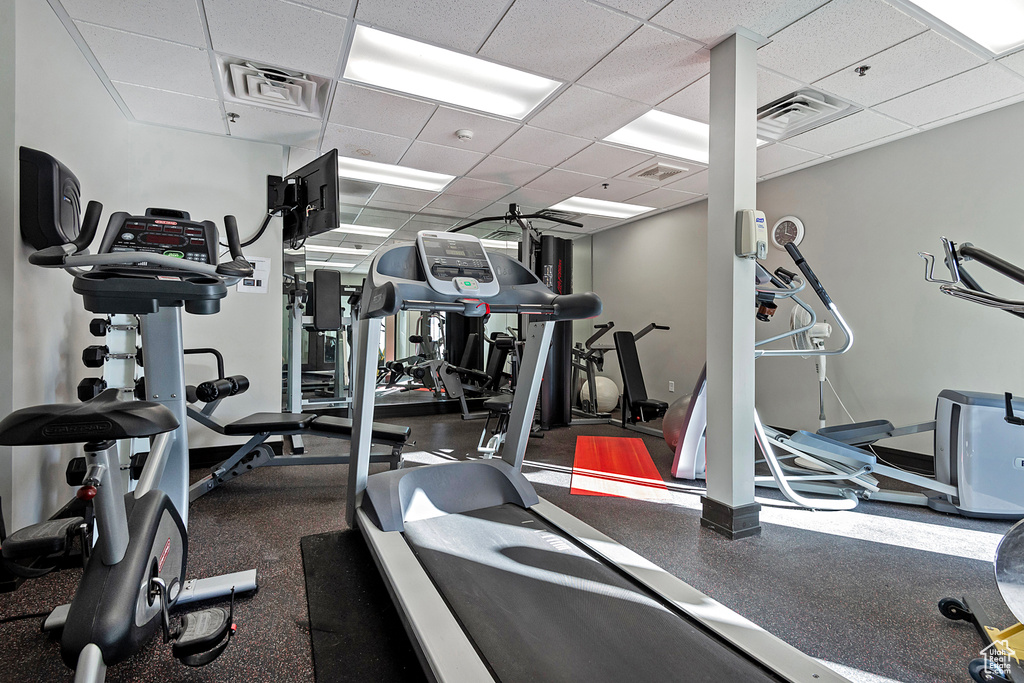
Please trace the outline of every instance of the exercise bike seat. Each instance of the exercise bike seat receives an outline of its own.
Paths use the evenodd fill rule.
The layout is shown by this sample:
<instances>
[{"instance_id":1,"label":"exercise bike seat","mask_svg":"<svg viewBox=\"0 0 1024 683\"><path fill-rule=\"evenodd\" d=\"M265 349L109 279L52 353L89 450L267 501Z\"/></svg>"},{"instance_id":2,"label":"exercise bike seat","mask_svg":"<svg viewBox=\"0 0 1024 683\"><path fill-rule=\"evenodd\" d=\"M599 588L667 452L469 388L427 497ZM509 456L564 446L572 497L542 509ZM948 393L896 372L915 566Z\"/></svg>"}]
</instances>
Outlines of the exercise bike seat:
<instances>
[{"instance_id":1,"label":"exercise bike seat","mask_svg":"<svg viewBox=\"0 0 1024 683\"><path fill-rule=\"evenodd\" d=\"M170 431L178 427L178 421L169 409L157 403L142 401L122 401L118 399L119 389L108 389L90 400L79 403L62 403L27 407L10 414L0 422L0 445L15 446L61 444L103 441L137 437L146 437Z\"/></svg>"}]
</instances>

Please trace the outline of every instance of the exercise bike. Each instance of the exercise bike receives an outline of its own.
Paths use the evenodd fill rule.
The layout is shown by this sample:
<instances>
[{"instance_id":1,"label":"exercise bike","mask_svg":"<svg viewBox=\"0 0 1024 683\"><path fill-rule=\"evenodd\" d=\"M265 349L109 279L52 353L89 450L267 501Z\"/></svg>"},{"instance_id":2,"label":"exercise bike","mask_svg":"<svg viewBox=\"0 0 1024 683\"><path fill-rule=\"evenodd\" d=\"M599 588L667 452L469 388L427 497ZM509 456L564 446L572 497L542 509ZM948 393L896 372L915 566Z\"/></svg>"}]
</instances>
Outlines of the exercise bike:
<instances>
[{"instance_id":1,"label":"exercise bike","mask_svg":"<svg viewBox=\"0 0 1024 683\"><path fill-rule=\"evenodd\" d=\"M87 252L99 225L102 205L90 201L79 233L77 214L58 217L75 223L71 241L58 241L30 255L32 265L65 269L74 276L74 291L82 295L86 310L102 314L138 314L146 343L147 401L120 401L114 388L84 402L26 407L0 421L0 444L14 446L83 443L87 469L77 497L91 502L96 522L91 546L85 518L52 520L20 529L3 541L2 554L9 569L25 568L24 576L39 575L39 561L60 554L77 534L84 539L85 568L71 604L57 607L43 622L43 630L60 635L62 660L76 671L75 681L99 682L105 679L106 668L133 655L160 630L177 660L189 666L207 665L223 652L234 634L233 595L256 588L255 569L203 580L186 580L188 545L188 440L185 419L181 310L195 314L216 314L229 286L253 272L241 253L234 217L225 216L225 227L233 261L217 264L218 231L212 221L195 222L184 212L151 208L143 217L120 212L111 215L98 254ZM58 167L77 183L49 154L22 149L35 163L55 169L48 174L22 173L22 197L56 198L55 206L64 192ZM152 443L135 490L124 495L115 441L127 438L152 438ZM170 608L190 602L231 595L231 608L214 607L171 619ZM22 234L39 236L47 221L23 205Z\"/></svg>"}]
</instances>

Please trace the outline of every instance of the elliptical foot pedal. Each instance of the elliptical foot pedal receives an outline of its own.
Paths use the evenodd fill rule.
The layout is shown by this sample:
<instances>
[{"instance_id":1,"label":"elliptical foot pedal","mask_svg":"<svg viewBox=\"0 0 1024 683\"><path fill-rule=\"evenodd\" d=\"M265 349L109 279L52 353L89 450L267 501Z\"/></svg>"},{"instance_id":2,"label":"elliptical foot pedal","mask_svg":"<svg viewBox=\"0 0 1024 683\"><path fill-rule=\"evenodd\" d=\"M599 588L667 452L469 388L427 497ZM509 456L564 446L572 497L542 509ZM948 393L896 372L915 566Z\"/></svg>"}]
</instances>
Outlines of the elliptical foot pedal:
<instances>
[{"instance_id":1,"label":"elliptical foot pedal","mask_svg":"<svg viewBox=\"0 0 1024 683\"><path fill-rule=\"evenodd\" d=\"M197 667L204 666L215 660L227 647L236 630L236 626L233 622L234 593L232 590L230 610L225 610L220 607L214 607L183 615L180 623L179 632L172 646L172 655L186 666Z\"/></svg>"}]
</instances>

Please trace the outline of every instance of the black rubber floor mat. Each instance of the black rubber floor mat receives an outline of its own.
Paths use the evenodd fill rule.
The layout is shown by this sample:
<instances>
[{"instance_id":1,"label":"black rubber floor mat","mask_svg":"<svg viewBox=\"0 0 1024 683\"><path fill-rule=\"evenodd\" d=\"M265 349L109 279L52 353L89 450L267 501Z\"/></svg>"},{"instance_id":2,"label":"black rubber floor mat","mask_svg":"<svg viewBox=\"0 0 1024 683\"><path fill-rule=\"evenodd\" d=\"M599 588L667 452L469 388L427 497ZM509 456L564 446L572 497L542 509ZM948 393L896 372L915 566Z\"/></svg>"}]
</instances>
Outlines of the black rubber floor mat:
<instances>
[{"instance_id":1,"label":"black rubber floor mat","mask_svg":"<svg viewBox=\"0 0 1024 683\"><path fill-rule=\"evenodd\" d=\"M425 681L420 665L384 583L363 540L358 531L348 530L303 537L301 543L315 676L318 683L381 681L412 682Z\"/></svg>"}]
</instances>

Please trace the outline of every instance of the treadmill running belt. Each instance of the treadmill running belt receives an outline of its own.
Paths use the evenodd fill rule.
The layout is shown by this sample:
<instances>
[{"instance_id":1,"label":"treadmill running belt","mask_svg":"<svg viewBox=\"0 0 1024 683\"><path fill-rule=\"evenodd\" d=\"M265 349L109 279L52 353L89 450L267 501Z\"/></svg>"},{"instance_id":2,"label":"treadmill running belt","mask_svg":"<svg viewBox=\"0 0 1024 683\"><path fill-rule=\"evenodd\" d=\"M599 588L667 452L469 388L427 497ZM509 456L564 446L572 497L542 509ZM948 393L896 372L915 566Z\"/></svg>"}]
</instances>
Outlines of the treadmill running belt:
<instances>
[{"instance_id":1,"label":"treadmill running belt","mask_svg":"<svg viewBox=\"0 0 1024 683\"><path fill-rule=\"evenodd\" d=\"M513 504L405 523L405 537L498 679L506 683L626 681L775 681L779 679L661 604L610 567L598 561L532 513Z\"/></svg>"}]
</instances>

